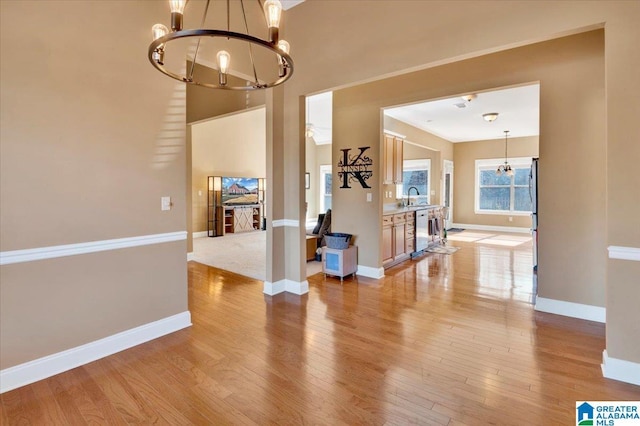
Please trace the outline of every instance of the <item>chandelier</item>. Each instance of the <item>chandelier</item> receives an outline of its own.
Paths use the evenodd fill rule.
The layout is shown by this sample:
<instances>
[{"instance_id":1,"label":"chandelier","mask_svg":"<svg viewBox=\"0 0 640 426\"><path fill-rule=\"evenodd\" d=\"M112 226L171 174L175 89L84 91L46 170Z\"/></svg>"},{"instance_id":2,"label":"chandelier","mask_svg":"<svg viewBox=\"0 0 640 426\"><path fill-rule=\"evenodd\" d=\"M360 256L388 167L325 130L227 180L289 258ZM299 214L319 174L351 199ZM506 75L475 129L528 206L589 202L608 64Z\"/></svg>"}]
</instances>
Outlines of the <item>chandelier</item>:
<instances>
[{"instance_id":1,"label":"chandelier","mask_svg":"<svg viewBox=\"0 0 640 426\"><path fill-rule=\"evenodd\" d=\"M503 174L504 174L510 177L513 176L514 173L511 167L508 163L507 150L507 139L509 131L510 130L506 130L504 131L505 135L505 161L504 165L499 165L495 173L499 176Z\"/></svg>"},{"instance_id":2,"label":"chandelier","mask_svg":"<svg viewBox=\"0 0 640 426\"><path fill-rule=\"evenodd\" d=\"M219 1L218 4L226 3L226 13L217 13L217 16L226 16L226 29L208 29L204 28L211 1L206 1L201 21L201 29L183 29L184 10L188 0L170 0L171 20L171 31L163 24L156 24L152 27L153 39L148 50L148 57L153 66L165 75L183 82L215 89L238 90L249 90L264 89L277 86L288 80L293 75L293 61L289 54L289 43L279 39L279 29L282 7L280 0L256 0L255 5L260 8L259 14L266 25L263 29L266 37L262 38L249 34L249 27L244 0ZM203 64L213 63L212 52L216 52L215 57L217 69L213 74L194 76L198 55L205 56ZM169 69L165 64L165 60L170 54L179 55L180 50L184 52L183 56L177 56L184 70L178 71ZM237 31L231 31L232 19L231 4L240 10L234 24L241 29ZM188 45L186 51L183 43L178 42L181 38L195 42ZM187 59L187 49L191 49L192 55ZM191 63L184 67L184 61L188 59ZM236 63L237 67L231 68L231 63ZM229 79L229 75L240 78Z\"/></svg>"}]
</instances>

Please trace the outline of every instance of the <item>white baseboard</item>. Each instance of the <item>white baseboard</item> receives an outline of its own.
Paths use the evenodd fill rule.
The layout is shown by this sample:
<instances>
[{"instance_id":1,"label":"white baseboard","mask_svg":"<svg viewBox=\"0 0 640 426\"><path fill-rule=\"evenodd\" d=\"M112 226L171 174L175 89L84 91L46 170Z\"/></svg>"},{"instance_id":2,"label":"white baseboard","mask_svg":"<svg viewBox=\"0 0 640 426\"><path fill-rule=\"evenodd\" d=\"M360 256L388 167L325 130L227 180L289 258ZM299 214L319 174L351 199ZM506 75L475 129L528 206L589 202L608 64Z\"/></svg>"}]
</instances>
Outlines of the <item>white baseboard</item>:
<instances>
[{"instance_id":1,"label":"white baseboard","mask_svg":"<svg viewBox=\"0 0 640 426\"><path fill-rule=\"evenodd\" d=\"M535 307L536 311L544 312L582 319L587 320L594 321L602 323L606 323L606 309L603 307L594 306L564 301L537 297Z\"/></svg>"},{"instance_id":2,"label":"white baseboard","mask_svg":"<svg viewBox=\"0 0 640 426\"><path fill-rule=\"evenodd\" d=\"M299 295L305 294L309 292L309 285L307 280L300 282L295 281L286 279L283 279L272 283L268 281L264 281L263 288L263 292L264 294L272 296L283 292L287 292Z\"/></svg>"},{"instance_id":3,"label":"white baseboard","mask_svg":"<svg viewBox=\"0 0 640 426\"><path fill-rule=\"evenodd\" d=\"M608 246L609 259L614 259L629 260L636 261L640 261L640 248L631 247L615 246Z\"/></svg>"},{"instance_id":4,"label":"white baseboard","mask_svg":"<svg viewBox=\"0 0 640 426\"><path fill-rule=\"evenodd\" d=\"M603 362L601 366L604 377L640 386L640 363L633 362L609 357L606 348L603 352Z\"/></svg>"},{"instance_id":5,"label":"white baseboard","mask_svg":"<svg viewBox=\"0 0 640 426\"><path fill-rule=\"evenodd\" d=\"M4 265L70 256L126 248L184 240L187 238L187 231L174 232L141 236L87 242L18 250L0 252L0 265Z\"/></svg>"},{"instance_id":6,"label":"white baseboard","mask_svg":"<svg viewBox=\"0 0 640 426\"><path fill-rule=\"evenodd\" d=\"M297 282L292 280L285 280L285 291L291 293L298 295L302 295L309 292L309 284L307 280L301 282Z\"/></svg>"},{"instance_id":7,"label":"white baseboard","mask_svg":"<svg viewBox=\"0 0 640 426\"><path fill-rule=\"evenodd\" d=\"M459 228L472 230L476 230L498 232L524 233L531 234L531 228L519 227L496 226L484 225L466 224L456 223L452 223L452 228Z\"/></svg>"},{"instance_id":8,"label":"white baseboard","mask_svg":"<svg viewBox=\"0 0 640 426\"><path fill-rule=\"evenodd\" d=\"M193 232L192 235L193 238L198 238L207 237L208 235L208 231L201 231L197 232Z\"/></svg>"},{"instance_id":9,"label":"white baseboard","mask_svg":"<svg viewBox=\"0 0 640 426\"><path fill-rule=\"evenodd\" d=\"M195 260L194 259L194 252L188 252L187 255L187 261Z\"/></svg>"},{"instance_id":10,"label":"white baseboard","mask_svg":"<svg viewBox=\"0 0 640 426\"><path fill-rule=\"evenodd\" d=\"M366 277L376 279L380 279L384 277L384 268L377 268L360 265L358 265L356 275L360 275Z\"/></svg>"},{"instance_id":11,"label":"white baseboard","mask_svg":"<svg viewBox=\"0 0 640 426\"><path fill-rule=\"evenodd\" d=\"M275 282L263 281L263 292L264 294L272 296L286 291L286 287L285 282L287 281L283 279Z\"/></svg>"},{"instance_id":12,"label":"white baseboard","mask_svg":"<svg viewBox=\"0 0 640 426\"><path fill-rule=\"evenodd\" d=\"M110 355L190 326L191 322L190 312L186 311L181 313L150 323L86 344L9 368L0 371L0 394L28 384L36 382Z\"/></svg>"}]
</instances>

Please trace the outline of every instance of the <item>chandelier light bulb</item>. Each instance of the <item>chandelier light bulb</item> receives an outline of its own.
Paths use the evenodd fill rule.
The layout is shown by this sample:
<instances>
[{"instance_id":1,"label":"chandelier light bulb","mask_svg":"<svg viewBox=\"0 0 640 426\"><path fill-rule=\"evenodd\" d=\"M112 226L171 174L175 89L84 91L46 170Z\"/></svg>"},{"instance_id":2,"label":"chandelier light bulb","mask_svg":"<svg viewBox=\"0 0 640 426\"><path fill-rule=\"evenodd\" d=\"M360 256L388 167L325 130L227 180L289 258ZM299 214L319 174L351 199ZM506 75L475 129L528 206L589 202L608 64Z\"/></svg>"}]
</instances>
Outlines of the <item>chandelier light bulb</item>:
<instances>
[{"instance_id":1,"label":"chandelier light bulb","mask_svg":"<svg viewBox=\"0 0 640 426\"><path fill-rule=\"evenodd\" d=\"M169 32L166 26L158 23L158 24L153 25L152 29L153 39L154 40L156 40L164 36ZM165 45L160 45L163 46Z\"/></svg>"},{"instance_id":2,"label":"chandelier light bulb","mask_svg":"<svg viewBox=\"0 0 640 426\"><path fill-rule=\"evenodd\" d=\"M282 51L287 54L289 54L290 50L290 44L285 40L279 40L277 44L278 48Z\"/></svg>"},{"instance_id":3,"label":"chandelier light bulb","mask_svg":"<svg viewBox=\"0 0 640 426\"><path fill-rule=\"evenodd\" d=\"M280 23L281 14L282 10L282 3L278 0L267 0L264 4L264 11L267 22L267 25L269 29L269 41L272 43L277 44L278 40L278 30Z\"/></svg>"},{"instance_id":4,"label":"chandelier light bulb","mask_svg":"<svg viewBox=\"0 0 640 426\"><path fill-rule=\"evenodd\" d=\"M219 70L219 82L221 86L226 85L227 81L226 75L227 75L230 64L230 54L226 51L222 50L217 53L217 63Z\"/></svg>"},{"instance_id":5,"label":"chandelier light bulb","mask_svg":"<svg viewBox=\"0 0 640 426\"><path fill-rule=\"evenodd\" d=\"M168 34L168 30L167 27L161 24L155 24L152 28L152 35L154 41ZM160 65L164 65L164 44L160 44L154 51L152 55L153 60Z\"/></svg>"},{"instance_id":6,"label":"chandelier light bulb","mask_svg":"<svg viewBox=\"0 0 640 426\"><path fill-rule=\"evenodd\" d=\"M175 13L184 14L184 9L187 1L185 0L170 0L169 3L170 3L170 7L171 13Z\"/></svg>"},{"instance_id":7,"label":"chandelier light bulb","mask_svg":"<svg viewBox=\"0 0 640 426\"><path fill-rule=\"evenodd\" d=\"M170 0L171 20L171 25L172 31L182 31L184 9L186 4L186 0Z\"/></svg>"}]
</instances>

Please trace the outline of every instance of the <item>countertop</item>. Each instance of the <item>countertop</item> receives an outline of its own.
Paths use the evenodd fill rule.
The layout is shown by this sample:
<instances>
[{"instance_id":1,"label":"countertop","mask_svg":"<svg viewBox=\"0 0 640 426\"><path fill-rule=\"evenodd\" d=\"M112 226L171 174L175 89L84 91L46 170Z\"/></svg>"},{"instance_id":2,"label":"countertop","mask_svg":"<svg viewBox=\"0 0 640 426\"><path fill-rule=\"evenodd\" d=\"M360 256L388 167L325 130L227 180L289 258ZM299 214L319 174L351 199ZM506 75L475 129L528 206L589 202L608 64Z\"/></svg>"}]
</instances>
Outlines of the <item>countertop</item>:
<instances>
[{"instance_id":1,"label":"countertop","mask_svg":"<svg viewBox=\"0 0 640 426\"><path fill-rule=\"evenodd\" d=\"M402 213L412 211L424 210L438 208L443 207L440 205L429 205L423 204L421 205L414 205L406 207L401 207L395 206L388 208L385 207L383 210L383 215L388 215Z\"/></svg>"}]
</instances>

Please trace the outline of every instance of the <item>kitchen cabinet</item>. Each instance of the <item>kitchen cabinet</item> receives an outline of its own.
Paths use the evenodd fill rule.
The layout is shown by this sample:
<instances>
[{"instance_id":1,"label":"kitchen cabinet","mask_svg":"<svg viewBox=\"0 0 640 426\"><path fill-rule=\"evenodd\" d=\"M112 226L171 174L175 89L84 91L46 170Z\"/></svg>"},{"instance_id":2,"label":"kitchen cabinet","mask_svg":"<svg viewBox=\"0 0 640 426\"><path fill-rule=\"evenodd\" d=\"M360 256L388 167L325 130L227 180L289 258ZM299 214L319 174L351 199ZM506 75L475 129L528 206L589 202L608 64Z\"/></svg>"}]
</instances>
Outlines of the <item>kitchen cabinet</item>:
<instances>
[{"instance_id":1,"label":"kitchen cabinet","mask_svg":"<svg viewBox=\"0 0 640 426\"><path fill-rule=\"evenodd\" d=\"M404 213L399 213L383 216L382 237L382 261L384 267L391 266L409 258L415 246L415 212L408 212Z\"/></svg>"},{"instance_id":2,"label":"kitchen cabinet","mask_svg":"<svg viewBox=\"0 0 640 426\"><path fill-rule=\"evenodd\" d=\"M383 162L383 184L399 184L403 182L403 139L391 135L385 134L384 137Z\"/></svg>"}]
</instances>

